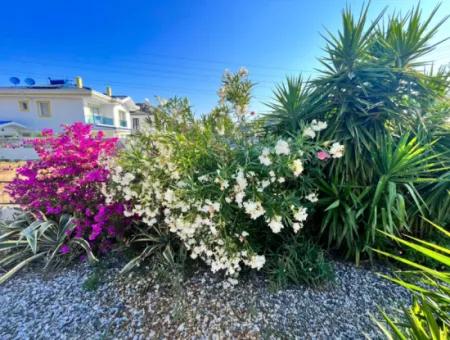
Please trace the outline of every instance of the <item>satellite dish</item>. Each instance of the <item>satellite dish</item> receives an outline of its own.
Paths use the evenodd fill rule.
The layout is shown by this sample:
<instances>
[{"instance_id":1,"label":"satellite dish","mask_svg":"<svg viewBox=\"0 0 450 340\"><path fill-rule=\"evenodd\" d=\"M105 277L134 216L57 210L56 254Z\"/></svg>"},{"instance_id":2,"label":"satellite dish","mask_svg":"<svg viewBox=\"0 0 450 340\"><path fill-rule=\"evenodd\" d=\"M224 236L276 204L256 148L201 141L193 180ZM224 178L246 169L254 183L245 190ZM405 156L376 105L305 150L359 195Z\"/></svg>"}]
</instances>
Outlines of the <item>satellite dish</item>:
<instances>
[{"instance_id":1,"label":"satellite dish","mask_svg":"<svg viewBox=\"0 0 450 340\"><path fill-rule=\"evenodd\" d=\"M31 86L35 85L35 80L31 78L26 78L24 81L27 85Z\"/></svg>"},{"instance_id":2,"label":"satellite dish","mask_svg":"<svg viewBox=\"0 0 450 340\"><path fill-rule=\"evenodd\" d=\"M9 79L12 84L16 86L16 85L20 84L20 79L16 77L12 77Z\"/></svg>"}]
</instances>

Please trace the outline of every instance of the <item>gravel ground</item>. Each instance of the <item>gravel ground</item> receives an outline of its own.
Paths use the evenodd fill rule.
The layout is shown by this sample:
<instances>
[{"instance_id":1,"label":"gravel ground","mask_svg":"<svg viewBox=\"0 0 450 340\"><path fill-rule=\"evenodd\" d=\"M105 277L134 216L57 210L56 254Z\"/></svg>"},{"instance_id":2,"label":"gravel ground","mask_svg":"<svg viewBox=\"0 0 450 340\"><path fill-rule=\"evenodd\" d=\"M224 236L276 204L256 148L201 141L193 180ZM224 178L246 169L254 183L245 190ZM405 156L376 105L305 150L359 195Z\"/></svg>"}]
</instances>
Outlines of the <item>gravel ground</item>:
<instances>
[{"instance_id":1,"label":"gravel ground","mask_svg":"<svg viewBox=\"0 0 450 340\"><path fill-rule=\"evenodd\" d=\"M335 283L317 290L301 286L272 293L261 275L248 276L236 286L225 288L221 278L200 269L183 282L174 284L150 274L135 274L123 277L117 274L121 264L111 260L105 268L93 268L87 263L76 265L59 273L43 275L34 270L21 273L0 287L0 339L100 339L195 338L231 338L248 339L271 338L332 339L353 339L376 338L380 335L371 322L369 313L377 314L377 304L389 309L409 303L410 297L406 291L380 278L371 270L356 267L349 264L334 262L336 277Z\"/></svg>"}]
</instances>

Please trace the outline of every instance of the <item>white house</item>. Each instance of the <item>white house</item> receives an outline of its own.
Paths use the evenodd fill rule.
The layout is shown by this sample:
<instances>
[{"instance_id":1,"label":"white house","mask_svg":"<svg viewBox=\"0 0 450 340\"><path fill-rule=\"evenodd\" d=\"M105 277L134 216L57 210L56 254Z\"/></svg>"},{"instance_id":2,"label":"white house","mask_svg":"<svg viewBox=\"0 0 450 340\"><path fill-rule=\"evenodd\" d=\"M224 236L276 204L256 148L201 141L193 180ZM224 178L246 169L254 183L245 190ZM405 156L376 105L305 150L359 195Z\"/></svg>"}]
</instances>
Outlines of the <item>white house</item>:
<instances>
[{"instance_id":1,"label":"white house","mask_svg":"<svg viewBox=\"0 0 450 340\"><path fill-rule=\"evenodd\" d=\"M116 136L121 137L130 134L132 127L130 112L139 109L131 98L127 96L113 96L111 88L107 88L105 94L83 86L81 78L77 77L75 85L62 81L51 80L49 85L41 86L30 86L0 87L0 121L8 122L10 130L13 126L16 131L20 128L28 131L37 132L45 128L49 128L59 131L62 124L70 124L76 122L85 122L93 125L94 130L103 130L109 136Z\"/></svg>"},{"instance_id":2,"label":"white house","mask_svg":"<svg viewBox=\"0 0 450 340\"><path fill-rule=\"evenodd\" d=\"M18 138L26 136L31 136L31 131L21 124L11 121L0 121L0 138Z\"/></svg>"},{"instance_id":3,"label":"white house","mask_svg":"<svg viewBox=\"0 0 450 340\"><path fill-rule=\"evenodd\" d=\"M139 131L147 126L148 126L149 120L151 120L153 116L152 107L149 103L145 102L147 103L136 103L137 107L138 105L138 110L134 111L130 113L131 117L132 124L132 128L133 132Z\"/></svg>"}]
</instances>

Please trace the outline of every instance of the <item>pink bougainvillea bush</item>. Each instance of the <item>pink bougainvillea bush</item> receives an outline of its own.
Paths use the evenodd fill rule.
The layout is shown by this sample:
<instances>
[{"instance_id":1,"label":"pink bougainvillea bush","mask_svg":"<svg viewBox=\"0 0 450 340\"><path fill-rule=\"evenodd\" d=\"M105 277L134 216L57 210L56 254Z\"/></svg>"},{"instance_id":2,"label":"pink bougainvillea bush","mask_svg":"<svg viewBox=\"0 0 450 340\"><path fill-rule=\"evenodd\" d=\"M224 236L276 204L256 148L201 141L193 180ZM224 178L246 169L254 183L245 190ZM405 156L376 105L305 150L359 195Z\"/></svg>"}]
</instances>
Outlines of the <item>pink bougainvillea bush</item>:
<instances>
[{"instance_id":1,"label":"pink bougainvillea bush","mask_svg":"<svg viewBox=\"0 0 450 340\"><path fill-rule=\"evenodd\" d=\"M24 166L17 169L17 175L7 189L15 203L19 204L24 208L33 212L42 213L48 216L57 216L67 212L76 217L77 221L73 236L86 238L93 244L99 244L102 249L107 249L111 241L122 234L127 223L123 216L124 206L120 203L113 203L107 204L101 192L101 185L107 181L109 173L102 160L113 155L116 149L117 139L113 138L105 138L102 132L93 132L90 125L77 123L65 126L60 134L56 134L51 130L43 130L41 138L37 138L30 141L39 156L39 160L27 162Z\"/></svg>"}]
</instances>

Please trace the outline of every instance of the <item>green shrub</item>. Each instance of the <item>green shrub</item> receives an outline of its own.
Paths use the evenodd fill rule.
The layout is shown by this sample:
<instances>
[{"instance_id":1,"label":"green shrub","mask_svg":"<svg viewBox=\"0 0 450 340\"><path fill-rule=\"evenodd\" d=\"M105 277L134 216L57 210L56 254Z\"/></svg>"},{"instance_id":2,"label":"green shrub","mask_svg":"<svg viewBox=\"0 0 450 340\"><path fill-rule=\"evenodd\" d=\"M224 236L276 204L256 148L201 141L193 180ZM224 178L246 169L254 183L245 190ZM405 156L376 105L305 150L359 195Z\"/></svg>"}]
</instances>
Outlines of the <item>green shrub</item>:
<instances>
[{"instance_id":1,"label":"green shrub","mask_svg":"<svg viewBox=\"0 0 450 340\"><path fill-rule=\"evenodd\" d=\"M267 269L272 288L278 290L292 284L306 284L312 286L317 286L332 280L334 276L332 265L326 258L322 249L310 240L302 236L296 236L286 239L273 255L269 257Z\"/></svg>"},{"instance_id":2,"label":"green shrub","mask_svg":"<svg viewBox=\"0 0 450 340\"><path fill-rule=\"evenodd\" d=\"M382 311L387 327L379 322L375 321L388 339L447 339L449 335L450 323L450 250L435 244L411 237L403 239L382 232L385 236L434 261L441 263L444 267L443 271L436 270L411 261L408 259L378 250L373 250L410 267L413 271L400 272L396 277L385 277L411 291L414 295L413 306L405 308L401 319L397 320L392 319ZM450 238L450 233L443 228L427 220L432 225L448 239Z\"/></svg>"},{"instance_id":3,"label":"green shrub","mask_svg":"<svg viewBox=\"0 0 450 340\"><path fill-rule=\"evenodd\" d=\"M111 164L111 185L106 189L107 202L117 200L126 203L128 216L135 216L143 222L146 227L135 229L136 239L148 244L141 256L135 259L137 264L152 252L161 251L160 235L166 238L173 236L183 244L192 258L201 258L215 271L224 270L227 275L237 276L243 265L260 270L266 261L265 256L282 245L285 236L299 233L313 209L317 199L315 182L322 176L322 169L329 160L341 157L343 153L340 143L318 143L317 139L302 133L286 138L255 135L245 108L250 97L248 92L251 88L246 72L241 70L236 74L225 73L220 104L210 115L195 120L186 102L175 100L162 103L156 110L165 124L158 124L159 130L145 131L131 139L115 164ZM304 131L310 130L319 135L326 127L326 123L318 121L303 124ZM157 233L157 237L142 237L138 235Z\"/></svg>"},{"instance_id":4,"label":"green shrub","mask_svg":"<svg viewBox=\"0 0 450 340\"><path fill-rule=\"evenodd\" d=\"M406 230L412 225L411 232L418 234L425 232L419 216L424 215L440 221L448 220L450 203L447 193L450 189L448 147L448 131L442 128L448 116L448 105L444 105L450 79L444 70L434 73L420 71L418 67L424 65L422 61L439 43L431 43L438 29L447 17L432 26L432 19L439 9L435 8L428 18L423 18L419 7L403 16L397 14L384 18L384 10L372 23L368 23L368 6L364 6L359 16L355 17L349 8L342 12L342 29L335 35L329 32L326 37L325 57L321 59L323 69L319 77L308 82L297 79L288 79L287 84L277 88L271 113L264 118L267 130L286 135L298 132L305 121L316 119L327 121L329 127L321 136L322 140L339 140L344 144L346 152L342 160L330 164L326 178L321 185L321 201L324 212L321 229L323 237L328 240L330 246L339 248L358 262L361 256L370 255L371 245L384 243L375 232L381 225L387 232L396 233Z\"/></svg>"},{"instance_id":5,"label":"green shrub","mask_svg":"<svg viewBox=\"0 0 450 340\"><path fill-rule=\"evenodd\" d=\"M47 220L45 217L39 218L29 213L25 213L16 218L12 223L0 223L0 273L4 272L0 277L0 284L6 281L23 268L39 259L44 261L44 269L69 262L77 258L84 252L91 260L96 260L92 252L89 244L83 239L70 237L71 233L76 226L75 220L70 215L62 215L58 222Z\"/></svg>"}]
</instances>

